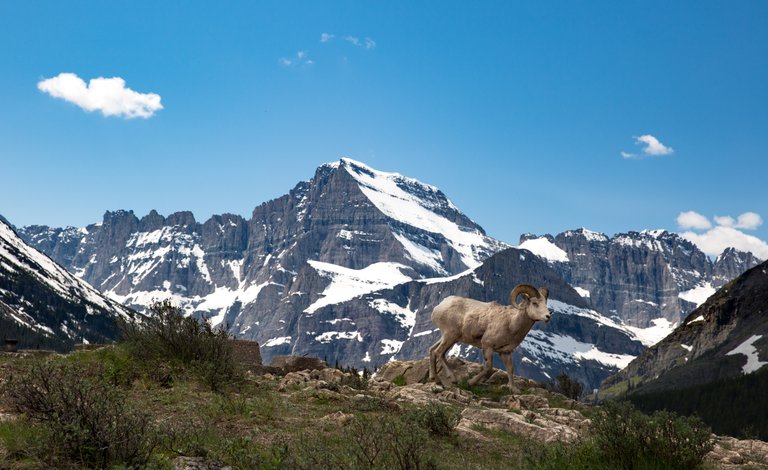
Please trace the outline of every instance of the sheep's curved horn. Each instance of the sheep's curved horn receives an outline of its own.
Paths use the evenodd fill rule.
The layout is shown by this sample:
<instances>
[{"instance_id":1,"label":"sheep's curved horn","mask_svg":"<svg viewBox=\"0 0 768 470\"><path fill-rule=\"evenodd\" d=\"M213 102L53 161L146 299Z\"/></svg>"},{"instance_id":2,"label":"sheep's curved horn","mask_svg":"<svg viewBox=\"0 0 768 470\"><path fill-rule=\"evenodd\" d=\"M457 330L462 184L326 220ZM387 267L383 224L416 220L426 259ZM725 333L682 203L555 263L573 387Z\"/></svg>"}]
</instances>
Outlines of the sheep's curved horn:
<instances>
[{"instance_id":1,"label":"sheep's curved horn","mask_svg":"<svg viewBox=\"0 0 768 470\"><path fill-rule=\"evenodd\" d=\"M539 291L544 298L544 299L548 299L549 293L549 289L547 288L540 288Z\"/></svg>"},{"instance_id":2,"label":"sheep's curved horn","mask_svg":"<svg viewBox=\"0 0 768 470\"><path fill-rule=\"evenodd\" d=\"M516 301L517 297L521 294L526 294L529 298L536 297L541 297L541 293L537 289L532 286L528 284L520 284L514 288L510 295L509 301L511 305L519 306L523 303L517 303Z\"/></svg>"}]
</instances>

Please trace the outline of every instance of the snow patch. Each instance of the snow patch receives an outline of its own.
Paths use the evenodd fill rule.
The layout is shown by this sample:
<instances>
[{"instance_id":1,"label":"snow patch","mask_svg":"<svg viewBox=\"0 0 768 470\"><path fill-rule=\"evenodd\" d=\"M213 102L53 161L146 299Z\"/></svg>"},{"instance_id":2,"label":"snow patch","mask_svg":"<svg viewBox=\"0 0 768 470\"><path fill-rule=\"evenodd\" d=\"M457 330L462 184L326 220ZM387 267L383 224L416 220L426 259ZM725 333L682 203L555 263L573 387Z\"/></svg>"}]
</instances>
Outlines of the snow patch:
<instances>
[{"instance_id":1,"label":"snow patch","mask_svg":"<svg viewBox=\"0 0 768 470\"><path fill-rule=\"evenodd\" d=\"M357 331L345 332L341 332L331 331L329 332L325 332L315 337L315 340L321 343L326 344L331 342L335 340L355 340L359 342L363 341L362 335Z\"/></svg>"},{"instance_id":2,"label":"snow patch","mask_svg":"<svg viewBox=\"0 0 768 470\"><path fill-rule=\"evenodd\" d=\"M705 282L687 291L679 293L678 297L689 302L694 303L697 307L704 303L708 298L716 292L716 290L710 282Z\"/></svg>"},{"instance_id":3,"label":"snow patch","mask_svg":"<svg viewBox=\"0 0 768 470\"><path fill-rule=\"evenodd\" d=\"M579 287L575 287L574 285L574 290L583 298L590 298L591 294L589 290Z\"/></svg>"},{"instance_id":4,"label":"snow patch","mask_svg":"<svg viewBox=\"0 0 768 470\"><path fill-rule=\"evenodd\" d=\"M291 336L284 336L282 337L278 337L269 339L261 346L264 347L271 347L278 346L284 344L290 344L291 340Z\"/></svg>"},{"instance_id":5,"label":"snow patch","mask_svg":"<svg viewBox=\"0 0 768 470\"><path fill-rule=\"evenodd\" d=\"M620 369L625 367L636 357L631 355L609 353L599 350L595 345L581 342L569 336L549 333L539 330L531 330L520 346L533 356L539 358L548 358L563 362L574 363L580 360L591 360Z\"/></svg>"},{"instance_id":6,"label":"snow patch","mask_svg":"<svg viewBox=\"0 0 768 470\"><path fill-rule=\"evenodd\" d=\"M372 308L383 314L393 315L401 327L410 331L413 327L415 325L416 313L411 311L407 307L402 307L395 303L382 299L377 299L370 301L368 305Z\"/></svg>"},{"instance_id":7,"label":"snow patch","mask_svg":"<svg viewBox=\"0 0 768 470\"><path fill-rule=\"evenodd\" d=\"M399 352L403 345L404 341L395 340L391 339L385 339L380 341L382 345L382 349L379 355L395 354Z\"/></svg>"},{"instance_id":8,"label":"snow patch","mask_svg":"<svg viewBox=\"0 0 768 470\"><path fill-rule=\"evenodd\" d=\"M632 332L642 344L649 347L654 345L670 334L677 326L677 322L673 323L665 318L658 318L650 321L653 326L645 328L641 328L632 326L625 325L624 327Z\"/></svg>"},{"instance_id":9,"label":"snow patch","mask_svg":"<svg viewBox=\"0 0 768 470\"><path fill-rule=\"evenodd\" d=\"M438 273L447 275L448 273L442 265L443 259L441 254L438 250L430 249L409 239L404 235L392 232L394 236L406 251L406 256L412 260L418 263L429 267Z\"/></svg>"},{"instance_id":10,"label":"snow patch","mask_svg":"<svg viewBox=\"0 0 768 470\"><path fill-rule=\"evenodd\" d=\"M436 330L427 330L416 333L411 335L412 338L424 336L432 334L439 331L439 329L434 329Z\"/></svg>"},{"instance_id":11,"label":"snow patch","mask_svg":"<svg viewBox=\"0 0 768 470\"><path fill-rule=\"evenodd\" d=\"M758 355L759 353L753 344L760 339L761 339L762 335L754 335L726 354L727 355L744 354L747 358L747 362L742 368L743 374L748 374L757 371L764 365L768 364L768 362L760 361Z\"/></svg>"},{"instance_id":12,"label":"snow patch","mask_svg":"<svg viewBox=\"0 0 768 470\"><path fill-rule=\"evenodd\" d=\"M526 240L518 248L527 250L538 256L551 262L568 262L569 260L566 252L544 237Z\"/></svg>"},{"instance_id":13,"label":"snow patch","mask_svg":"<svg viewBox=\"0 0 768 470\"><path fill-rule=\"evenodd\" d=\"M398 284L413 280L401 271L409 268L401 264L389 262L380 262L372 264L363 269L357 270L319 261L309 260L308 263L323 277L330 278L331 282L322 293L320 298L303 311L310 314L327 305L336 304L352 299L365 294L392 287Z\"/></svg>"},{"instance_id":14,"label":"snow patch","mask_svg":"<svg viewBox=\"0 0 768 470\"><path fill-rule=\"evenodd\" d=\"M483 234L476 229L460 226L432 210L458 210L437 188L398 174L381 172L353 160L345 158L339 163L358 183L360 189L370 202L386 215L393 219L414 227L434 233L442 234L448 242L459 254L463 263L469 267L477 267L482 261L480 251L492 252L496 249ZM419 197L402 188L409 187L430 196L426 198Z\"/></svg>"}]
</instances>

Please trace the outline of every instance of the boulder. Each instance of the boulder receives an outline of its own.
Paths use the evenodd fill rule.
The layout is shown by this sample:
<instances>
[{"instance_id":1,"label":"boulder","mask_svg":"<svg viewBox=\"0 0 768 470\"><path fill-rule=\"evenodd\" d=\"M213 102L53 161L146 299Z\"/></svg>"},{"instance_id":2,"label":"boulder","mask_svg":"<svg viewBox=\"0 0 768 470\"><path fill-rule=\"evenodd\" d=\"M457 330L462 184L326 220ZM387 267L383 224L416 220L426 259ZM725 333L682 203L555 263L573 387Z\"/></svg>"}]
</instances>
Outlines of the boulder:
<instances>
[{"instance_id":1,"label":"boulder","mask_svg":"<svg viewBox=\"0 0 768 470\"><path fill-rule=\"evenodd\" d=\"M479 426L492 429L500 429L535 440L548 443L553 441L572 442L580 436L576 430L568 426L541 417L532 412L528 412L524 415L504 410L476 408L466 408L462 413L460 421L456 428L459 433L469 435L474 435L474 427Z\"/></svg>"},{"instance_id":2,"label":"boulder","mask_svg":"<svg viewBox=\"0 0 768 470\"><path fill-rule=\"evenodd\" d=\"M516 396L517 400L520 404L520 408L530 410L534 410L542 408L548 408L549 404L548 400L542 396L531 394L525 394Z\"/></svg>"}]
</instances>

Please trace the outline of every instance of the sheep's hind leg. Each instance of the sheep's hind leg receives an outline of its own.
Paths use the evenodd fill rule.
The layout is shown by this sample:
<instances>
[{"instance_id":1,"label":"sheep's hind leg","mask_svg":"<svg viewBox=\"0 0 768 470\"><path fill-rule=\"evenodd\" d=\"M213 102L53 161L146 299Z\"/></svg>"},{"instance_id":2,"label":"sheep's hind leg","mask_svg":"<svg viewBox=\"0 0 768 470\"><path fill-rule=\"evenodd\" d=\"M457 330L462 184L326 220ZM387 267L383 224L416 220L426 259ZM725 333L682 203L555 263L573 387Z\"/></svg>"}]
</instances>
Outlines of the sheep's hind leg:
<instances>
[{"instance_id":1,"label":"sheep's hind leg","mask_svg":"<svg viewBox=\"0 0 768 470\"><path fill-rule=\"evenodd\" d=\"M483 370L479 373L468 382L471 387L475 385L492 373L492 361L493 349L488 348L483 350L484 359Z\"/></svg>"},{"instance_id":2,"label":"sheep's hind leg","mask_svg":"<svg viewBox=\"0 0 768 470\"><path fill-rule=\"evenodd\" d=\"M437 370L437 355L436 350L442 342L442 338L439 340L429 348L429 379L432 381L436 380Z\"/></svg>"}]
</instances>

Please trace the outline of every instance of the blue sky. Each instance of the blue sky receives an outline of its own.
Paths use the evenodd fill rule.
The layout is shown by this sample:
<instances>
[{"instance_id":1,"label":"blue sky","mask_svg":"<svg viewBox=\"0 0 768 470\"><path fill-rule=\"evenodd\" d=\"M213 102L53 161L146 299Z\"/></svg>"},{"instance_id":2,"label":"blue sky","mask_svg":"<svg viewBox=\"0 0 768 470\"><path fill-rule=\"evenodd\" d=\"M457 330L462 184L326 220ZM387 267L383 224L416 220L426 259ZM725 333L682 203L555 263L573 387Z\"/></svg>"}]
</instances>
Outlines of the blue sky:
<instances>
[{"instance_id":1,"label":"blue sky","mask_svg":"<svg viewBox=\"0 0 768 470\"><path fill-rule=\"evenodd\" d=\"M224 211L248 216L257 204L283 194L299 181L309 179L318 165L346 155L383 171L396 171L442 188L454 203L495 237L516 244L521 232L552 233L583 226L609 233L657 227L690 232L714 246L728 237L752 236L768 240L766 190L768 125L768 2L361 2L181 2L33 2L0 0L0 213L16 224L83 225L101 220L104 210L132 209L140 216L155 208L162 214L191 209L199 220ZM119 77L136 93L159 95L162 106L147 117L105 116L98 106L90 112L38 88L38 83L69 72L84 80ZM662 147L638 143L641 136L653 136Z\"/></svg>"}]
</instances>

